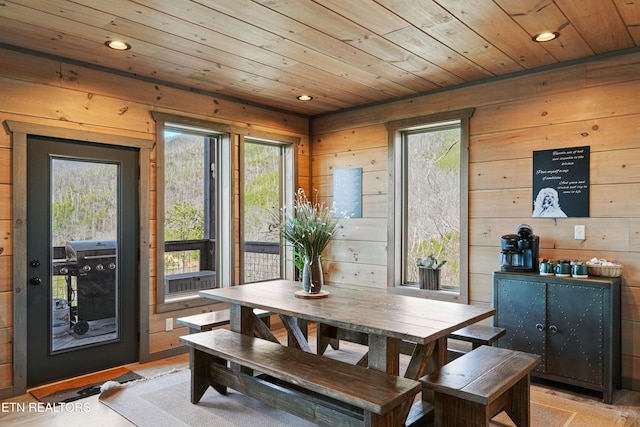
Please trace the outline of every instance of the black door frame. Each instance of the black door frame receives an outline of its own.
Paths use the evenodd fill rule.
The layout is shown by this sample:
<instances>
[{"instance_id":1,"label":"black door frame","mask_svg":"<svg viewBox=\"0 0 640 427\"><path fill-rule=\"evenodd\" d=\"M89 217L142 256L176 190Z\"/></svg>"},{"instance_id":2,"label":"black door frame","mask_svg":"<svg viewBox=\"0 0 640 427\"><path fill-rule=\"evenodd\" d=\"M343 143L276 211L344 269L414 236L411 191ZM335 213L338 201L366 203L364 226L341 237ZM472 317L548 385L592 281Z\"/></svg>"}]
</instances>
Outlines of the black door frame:
<instances>
[{"instance_id":1,"label":"black door frame","mask_svg":"<svg viewBox=\"0 0 640 427\"><path fill-rule=\"evenodd\" d=\"M139 222L140 226L139 233L139 325L140 336L138 352L138 357L141 362L149 360L149 265L150 217L149 204L150 200L149 185L151 154L155 141L123 136L15 121L5 121L5 125L11 133L13 154L12 153L13 242L13 396L27 393L27 291L27 203L26 193L27 157L27 136L31 135L98 143L116 146L139 148Z\"/></svg>"}]
</instances>

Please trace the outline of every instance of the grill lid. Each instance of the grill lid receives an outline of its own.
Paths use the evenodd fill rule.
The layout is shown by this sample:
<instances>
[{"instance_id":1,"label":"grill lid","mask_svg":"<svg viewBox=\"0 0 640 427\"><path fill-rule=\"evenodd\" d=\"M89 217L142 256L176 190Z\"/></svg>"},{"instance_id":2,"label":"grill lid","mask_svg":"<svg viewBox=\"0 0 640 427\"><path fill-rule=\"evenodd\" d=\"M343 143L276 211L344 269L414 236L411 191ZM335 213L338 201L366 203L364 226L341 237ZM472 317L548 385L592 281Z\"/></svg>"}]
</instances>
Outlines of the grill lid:
<instances>
[{"instance_id":1,"label":"grill lid","mask_svg":"<svg viewBox=\"0 0 640 427\"><path fill-rule=\"evenodd\" d=\"M102 257L114 257L116 250L116 240L88 240L86 241L72 241L66 242L66 256L69 261L77 261L80 259Z\"/></svg>"}]
</instances>

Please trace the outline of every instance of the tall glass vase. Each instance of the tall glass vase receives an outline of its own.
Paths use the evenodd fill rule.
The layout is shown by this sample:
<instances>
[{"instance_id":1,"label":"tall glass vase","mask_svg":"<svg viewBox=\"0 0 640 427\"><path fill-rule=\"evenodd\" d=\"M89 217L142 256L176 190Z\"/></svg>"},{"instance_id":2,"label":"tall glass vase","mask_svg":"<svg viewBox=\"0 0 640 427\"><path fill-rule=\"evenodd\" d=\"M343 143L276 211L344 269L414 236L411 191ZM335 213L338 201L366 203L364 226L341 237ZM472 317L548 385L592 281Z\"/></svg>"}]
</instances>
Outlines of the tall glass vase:
<instances>
[{"instance_id":1,"label":"tall glass vase","mask_svg":"<svg viewBox=\"0 0 640 427\"><path fill-rule=\"evenodd\" d=\"M322 268L319 255L313 257L306 255L302 275L302 283L304 292L312 294L316 294L320 292L324 284L323 277Z\"/></svg>"}]
</instances>

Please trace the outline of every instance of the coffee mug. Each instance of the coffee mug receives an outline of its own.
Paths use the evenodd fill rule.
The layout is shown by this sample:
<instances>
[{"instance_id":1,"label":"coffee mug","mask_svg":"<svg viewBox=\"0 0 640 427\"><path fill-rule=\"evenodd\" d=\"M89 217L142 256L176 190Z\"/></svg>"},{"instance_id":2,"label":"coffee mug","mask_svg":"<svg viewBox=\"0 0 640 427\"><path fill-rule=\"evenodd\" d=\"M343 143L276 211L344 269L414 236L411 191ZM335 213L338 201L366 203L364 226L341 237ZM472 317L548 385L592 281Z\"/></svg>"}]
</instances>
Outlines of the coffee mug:
<instances>
[{"instance_id":1,"label":"coffee mug","mask_svg":"<svg viewBox=\"0 0 640 427\"><path fill-rule=\"evenodd\" d=\"M539 273L542 275L553 275L554 273L554 266L553 262L549 261L542 261L539 265Z\"/></svg>"},{"instance_id":2,"label":"coffee mug","mask_svg":"<svg viewBox=\"0 0 640 427\"><path fill-rule=\"evenodd\" d=\"M588 275L588 270L586 265L581 263L574 263L572 267L572 276L575 277L587 277Z\"/></svg>"},{"instance_id":3,"label":"coffee mug","mask_svg":"<svg viewBox=\"0 0 640 427\"><path fill-rule=\"evenodd\" d=\"M555 267L555 272L556 276L569 276L571 273L571 264L567 261L560 261Z\"/></svg>"}]
</instances>

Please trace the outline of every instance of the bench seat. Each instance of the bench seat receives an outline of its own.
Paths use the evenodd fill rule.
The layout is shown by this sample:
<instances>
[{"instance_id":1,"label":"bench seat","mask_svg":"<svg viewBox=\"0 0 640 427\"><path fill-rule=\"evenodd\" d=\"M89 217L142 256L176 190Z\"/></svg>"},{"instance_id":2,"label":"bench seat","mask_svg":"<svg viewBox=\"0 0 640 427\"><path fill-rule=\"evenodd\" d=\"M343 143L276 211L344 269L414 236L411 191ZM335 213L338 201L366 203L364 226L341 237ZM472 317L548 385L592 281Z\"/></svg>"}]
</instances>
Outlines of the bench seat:
<instances>
[{"instance_id":1,"label":"bench seat","mask_svg":"<svg viewBox=\"0 0 640 427\"><path fill-rule=\"evenodd\" d=\"M378 371L346 363L224 329L217 330L180 337L181 342L191 347L193 365L191 383L191 402L197 403L210 384L222 394L229 387L320 425L389 426L403 424L399 419L403 404L410 404L413 398L423 388L419 382ZM254 376L253 371L261 372L260 376Z\"/></svg>"},{"instance_id":2,"label":"bench seat","mask_svg":"<svg viewBox=\"0 0 640 427\"><path fill-rule=\"evenodd\" d=\"M458 340L465 341L472 343L472 350L482 345L491 345L506 333L506 329L504 328L480 324L473 324L458 330L448 335L448 337Z\"/></svg>"},{"instance_id":3,"label":"bench seat","mask_svg":"<svg viewBox=\"0 0 640 427\"><path fill-rule=\"evenodd\" d=\"M504 409L517 427L528 427L530 423L530 373L540 362L540 356L513 350L489 346L480 346L420 379L424 387L423 394L425 390L434 391L434 426L489 426L492 418Z\"/></svg>"},{"instance_id":4,"label":"bench seat","mask_svg":"<svg viewBox=\"0 0 640 427\"><path fill-rule=\"evenodd\" d=\"M217 327L228 325L230 322L230 309L226 309L182 317L176 319L176 323L188 327L191 333L202 332L211 330ZM270 319L271 313L267 311L258 309L254 309L254 314L258 317L265 323L267 327L270 327Z\"/></svg>"}]
</instances>

